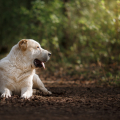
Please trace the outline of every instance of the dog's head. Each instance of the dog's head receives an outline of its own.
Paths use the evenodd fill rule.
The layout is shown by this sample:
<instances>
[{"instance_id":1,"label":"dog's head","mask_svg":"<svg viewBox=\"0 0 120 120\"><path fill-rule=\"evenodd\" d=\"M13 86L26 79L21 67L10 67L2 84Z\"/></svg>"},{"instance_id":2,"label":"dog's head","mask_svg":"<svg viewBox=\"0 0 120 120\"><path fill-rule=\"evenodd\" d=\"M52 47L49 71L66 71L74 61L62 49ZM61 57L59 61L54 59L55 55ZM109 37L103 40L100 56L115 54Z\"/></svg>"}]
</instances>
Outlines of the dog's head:
<instances>
[{"instance_id":1,"label":"dog's head","mask_svg":"<svg viewBox=\"0 0 120 120\"><path fill-rule=\"evenodd\" d=\"M32 67L36 68L40 67L38 68L43 67L45 68L45 64L44 63L48 61L50 59L51 53L49 51L45 50L42 48L41 47L39 43L34 40L30 39L23 39L19 42L18 46L19 44L19 48L22 52L29 60L28 62L31 61Z\"/></svg>"}]
</instances>

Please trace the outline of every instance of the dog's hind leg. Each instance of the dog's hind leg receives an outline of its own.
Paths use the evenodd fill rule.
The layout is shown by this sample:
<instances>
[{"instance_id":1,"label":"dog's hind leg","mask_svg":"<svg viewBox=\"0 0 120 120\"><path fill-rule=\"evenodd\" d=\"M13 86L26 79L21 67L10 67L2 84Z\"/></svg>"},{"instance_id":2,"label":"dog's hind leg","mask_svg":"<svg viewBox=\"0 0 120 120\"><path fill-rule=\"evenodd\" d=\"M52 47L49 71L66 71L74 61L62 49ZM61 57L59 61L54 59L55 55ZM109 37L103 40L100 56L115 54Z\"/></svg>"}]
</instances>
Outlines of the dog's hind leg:
<instances>
[{"instance_id":1,"label":"dog's hind leg","mask_svg":"<svg viewBox=\"0 0 120 120\"><path fill-rule=\"evenodd\" d=\"M44 95L48 95L53 94L51 92L47 90L42 82L37 74L36 73L33 77L33 88L38 89L40 89L42 91Z\"/></svg>"}]
</instances>

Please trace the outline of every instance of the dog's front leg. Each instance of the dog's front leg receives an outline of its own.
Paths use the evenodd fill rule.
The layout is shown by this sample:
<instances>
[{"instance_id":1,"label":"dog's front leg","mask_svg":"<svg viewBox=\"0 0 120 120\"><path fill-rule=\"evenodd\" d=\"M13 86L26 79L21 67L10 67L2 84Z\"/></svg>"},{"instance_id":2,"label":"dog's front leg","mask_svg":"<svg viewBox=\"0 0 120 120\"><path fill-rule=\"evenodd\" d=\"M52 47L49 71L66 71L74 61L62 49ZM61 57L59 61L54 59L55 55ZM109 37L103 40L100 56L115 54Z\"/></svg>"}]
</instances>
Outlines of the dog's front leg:
<instances>
[{"instance_id":1,"label":"dog's front leg","mask_svg":"<svg viewBox=\"0 0 120 120\"><path fill-rule=\"evenodd\" d=\"M53 94L51 92L47 90L42 82L37 74L36 73L33 77L33 88L40 89L43 93L44 95L48 95Z\"/></svg>"},{"instance_id":2,"label":"dog's front leg","mask_svg":"<svg viewBox=\"0 0 120 120\"><path fill-rule=\"evenodd\" d=\"M11 97L12 93L8 88L4 88L4 89L1 88L0 92L2 93L1 96L2 97L7 97L5 98Z\"/></svg>"},{"instance_id":3,"label":"dog's front leg","mask_svg":"<svg viewBox=\"0 0 120 120\"><path fill-rule=\"evenodd\" d=\"M33 86L33 81L32 83L33 76L29 76L31 77L25 79L21 87L21 98L23 98L27 99L31 97L33 92L32 88Z\"/></svg>"},{"instance_id":4,"label":"dog's front leg","mask_svg":"<svg viewBox=\"0 0 120 120\"><path fill-rule=\"evenodd\" d=\"M27 99L31 97L32 95L32 91L33 93L32 88L33 87L25 87L21 89L21 98L23 98Z\"/></svg>"}]
</instances>

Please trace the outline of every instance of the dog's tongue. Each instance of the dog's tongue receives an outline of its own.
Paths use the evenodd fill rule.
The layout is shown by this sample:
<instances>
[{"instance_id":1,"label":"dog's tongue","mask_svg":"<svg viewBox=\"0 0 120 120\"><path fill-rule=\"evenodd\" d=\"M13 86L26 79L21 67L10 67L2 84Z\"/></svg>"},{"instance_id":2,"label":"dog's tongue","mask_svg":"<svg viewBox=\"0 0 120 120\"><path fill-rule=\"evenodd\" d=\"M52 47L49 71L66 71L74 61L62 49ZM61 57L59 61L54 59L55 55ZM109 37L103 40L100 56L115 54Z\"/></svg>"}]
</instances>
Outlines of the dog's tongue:
<instances>
[{"instance_id":1,"label":"dog's tongue","mask_svg":"<svg viewBox=\"0 0 120 120\"><path fill-rule=\"evenodd\" d=\"M45 64L43 62L41 63L44 69L45 69Z\"/></svg>"}]
</instances>

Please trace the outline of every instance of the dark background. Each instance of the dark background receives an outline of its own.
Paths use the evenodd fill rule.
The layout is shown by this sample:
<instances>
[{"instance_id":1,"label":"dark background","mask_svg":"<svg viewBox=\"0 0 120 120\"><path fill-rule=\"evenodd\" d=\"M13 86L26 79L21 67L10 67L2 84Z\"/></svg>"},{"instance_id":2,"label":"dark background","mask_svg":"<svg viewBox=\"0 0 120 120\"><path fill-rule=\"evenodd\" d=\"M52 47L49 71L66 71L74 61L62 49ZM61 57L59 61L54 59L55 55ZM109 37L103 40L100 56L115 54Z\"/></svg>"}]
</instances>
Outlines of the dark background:
<instances>
[{"instance_id":1,"label":"dark background","mask_svg":"<svg viewBox=\"0 0 120 120\"><path fill-rule=\"evenodd\" d=\"M95 63L99 61L107 64L120 61L119 49L120 43L120 1L118 0L60 0L16 0L10 0L12 1L6 0L1 0L0 2L0 52L5 52L1 50L2 47L10 47L15 44L20 40L24 38L29 38L34 39L40 42L43 47L52 51L55 60L62 62L67 62L79 65L79 64L95 62Z\"/></svg>"},{"instance_id":2,"label":"dark background","mask_svg":"<svg viewBox=\"0 0 120 120\"><path fill-rule=\"evenodd\" d=\"M119 55L120 47L120 0L51 0L0 0L0 54L1 54L0 58L4 57L4 53L8 53L11 47L15 44L20 40L24 38L30 39L34 39L40 43L42 47L51 51L52 53L52 58L50 64L49 70L55 71L55 66L62 66L65 70L65 67L70 68L77 72L69 72L69 74L80 74L79 69L86 66L88 67L94 64L102 68L102 73L99 71L96 72L95 75L102 74L104 80L107 76L110 79L118 80L120 75L119 69L120 61L120 53ZM119 82L117 80L117 85Z\"/></svg>"}]
</instances>

